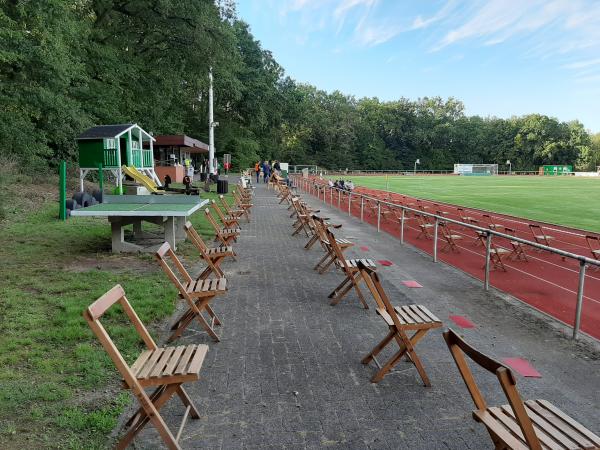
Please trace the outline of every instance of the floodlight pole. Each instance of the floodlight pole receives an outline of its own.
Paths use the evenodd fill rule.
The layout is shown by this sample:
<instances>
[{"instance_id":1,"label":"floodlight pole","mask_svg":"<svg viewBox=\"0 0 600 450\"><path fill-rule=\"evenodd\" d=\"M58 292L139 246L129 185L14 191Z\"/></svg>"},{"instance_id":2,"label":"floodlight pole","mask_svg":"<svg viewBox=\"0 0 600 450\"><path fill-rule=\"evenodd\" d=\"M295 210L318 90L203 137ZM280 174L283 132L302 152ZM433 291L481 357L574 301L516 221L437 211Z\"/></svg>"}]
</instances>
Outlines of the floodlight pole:
<instances>
[{"instance_id":1,"label":"floodlight pole","mask_svg":"<svg viewBox=\"0 0 600 450\"><path fill-rule=\"evenodd\" d=\"M508 174L511 175L512 173L512 165L510 160L507 160L506 163L509 167L509 170Z\"/></svg>"},{"instance_id":2,"label":"floodlight pole","mask_svg":"<svg viewBox=\"0 0 600 450\"><path fill-rule=\"evenodd\" d=\"M417 164L420 164L420 159L417 159L414 164L414 173L416 176L416 170Z\"/></svg>"},{"instance_id":3,"label":"floodlight pole","mask_svg":"<svg viewBox=\"0 0 600 450\"><path fill-rule=\"evenodd\" d=\"M212 67L210 67L209 72L209 100L208 98L209 106L209 171L209 175L213 175L216 171L214 165L214 155L215 151L214 138L214 128L219 124L214 122L213 105L213 80Z\"/></svg>"}]
</instances>

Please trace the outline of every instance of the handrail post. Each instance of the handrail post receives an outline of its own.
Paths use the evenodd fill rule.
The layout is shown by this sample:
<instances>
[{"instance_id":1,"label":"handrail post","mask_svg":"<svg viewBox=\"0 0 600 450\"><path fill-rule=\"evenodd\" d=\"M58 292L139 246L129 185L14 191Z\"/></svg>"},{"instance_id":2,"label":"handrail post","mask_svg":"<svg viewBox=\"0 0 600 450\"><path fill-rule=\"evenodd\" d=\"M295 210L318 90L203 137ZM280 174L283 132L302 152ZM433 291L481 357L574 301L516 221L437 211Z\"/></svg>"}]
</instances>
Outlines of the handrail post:
<instances>
[{"instance_id":1,"label":"handrail post","mask_svg":"<svg viewBox=\"0 0 600 450\"><path fill-rule=\"evenodd\" d=\"M333 189L334 188L330 187L330 205L333 205Z\"/></svg>"},{"instance_id":2,"label":"handrail post","mask_svg":"<svg viewBox=\"0 0 600 450\"><path fill-rule=\"evenodd\" d=\"M487 232L486 240L486 244L485 267L484 290L489 291L490 266L490 258L491 252L492 234Z\"/></svg>"},{"instance_id":3,"label":"handrail post","mask_svg":"<svg viewBox=\"0 0 600 450\"><path fill-rule=\"evenodd\" d=\"M349 191L348 196L348 216L351 216L351 203L352 193L353 192Z\"/></svg>"},{"instance_id":4,"label":"handrail post","mask_svg":"<svg viewBox=\"0 0 600 450\"><path fill-rule=\"evenodd\" d=\"M377 205L377 232L380 232L380 228L381 212L381 204L378 200Z\"/></svg>"},{"instance_id":5,"label":"handrail post","mask_svg":"<svg viewBox=\"0 0 600 450\"><path fill-rule=\"evenodd\" d=\"M338 209L341 209L341 191L342 190L338 189Z\"/></svg>"},{"instance_id":6,"label":"handrail post","mask_svg":"<svg viewBox=\"0 0 600 450\"><path fill-rule=\"evenodd\" d=\"M360 221L363 222L364 216L364 197L365 196L361 195L360 216Z\"/></svg>"},{"instance_id":7,"label":"handrail post","mask_svg":"<svg viewBox=\"0 0 600 450\"><path fill-rule=\"evenodd\" d=\"M436 218L435 216L434 229L433 251L433 262L437 262L438 232L439 224L437 216Z\"/></svg>"},{"instance_id":8,"label":"handrail post","mask_svg":"<svg viewBox=\"0 0 600 450\"><path fill-rule=\"evenodd\" d=\"M583 302L584 287L586 267L585 261L580 260L579 281L578 285L577 298L576 310L575 319L573 330L573 339L577 339L580 327Z\"/></svg>"},{"instance_id":9,"label":"handrail post","mask_svg":"<svg viewBox=\"0 0 600 450\"><path fill-rule=\"evenodd\" d=\"M400 226L401 224L400 233L400 240L401 244L404 244L404 234L405 214L405 210L402 206L401 211L401 221Z\"/></svg>"}]
</instances>

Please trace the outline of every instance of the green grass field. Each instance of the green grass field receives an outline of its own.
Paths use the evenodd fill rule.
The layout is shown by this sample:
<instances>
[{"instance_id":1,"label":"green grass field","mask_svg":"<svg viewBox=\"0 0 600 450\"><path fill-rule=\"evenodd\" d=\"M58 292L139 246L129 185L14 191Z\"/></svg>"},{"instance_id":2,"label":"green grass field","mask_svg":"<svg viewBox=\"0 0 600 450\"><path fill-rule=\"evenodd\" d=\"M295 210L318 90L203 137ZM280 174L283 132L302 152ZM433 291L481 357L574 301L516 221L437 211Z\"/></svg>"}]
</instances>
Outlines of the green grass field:
<instances>
[{"instance_id":1,"label":"green grass field","mask_svg":"<svg viewBox=\"0 0 600 450\"><path fill-rule=\"evenodd\" d=\"M74 217L63 223L57 219L58 208L56 200L55 183L48 185L19 185L32 193L47 192L45 199L25 209L15 208L16 198L9 195L5 208L6 217L0 224L0 240L5 244L0 247L0 275L2 290L0 297L0 448L107 448L112 443L107 439L124 407L131 403L131 395L120 388L120 376L83 319L82 313L89 304L117 283L122 284L134 308L153 336L157 338L157 325L172 315L177 298L176 290L161 270L152 254L111 254L110 249L110 228L106 219ZM124 316L111 310L104 323L130 364L142 348L134 329ZM178 247L178 253L189 267L198 261L198 253L190 242L182 242ZM198 232L207 237L211 236L210 225L199 211L191 219ZM217 198L216 194L202 193L203 198Z\"/></svg>"},{"instance_id":2,"label":"green grass field","mask_svg":"<svg viewBox=\"0 0 600 450\"><path fill-rule=\"evenodd\" d=\"M412 196L498 212L526 218L600 232L600 178L519 176L464 177L458 176L391 176L386 180L386 176L355 176L350 178L358 186L387 190Z\"/></svg>"}]
</instances>

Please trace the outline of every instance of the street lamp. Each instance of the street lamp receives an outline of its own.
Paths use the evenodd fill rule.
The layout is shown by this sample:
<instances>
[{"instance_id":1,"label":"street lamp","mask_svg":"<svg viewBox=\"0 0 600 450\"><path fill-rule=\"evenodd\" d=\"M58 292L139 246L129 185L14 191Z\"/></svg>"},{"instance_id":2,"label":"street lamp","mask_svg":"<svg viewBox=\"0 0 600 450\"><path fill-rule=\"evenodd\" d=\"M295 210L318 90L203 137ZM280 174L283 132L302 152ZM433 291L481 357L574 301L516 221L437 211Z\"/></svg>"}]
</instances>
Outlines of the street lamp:
<instances>
[{"instance_id":1,"label":"street lamp","mask_svg":"<svg viewBox=\"0 0 600 450\"><path fill-rule=\"evenodd\" d=\"M414 173L416 176L416 168L419 163L420 166L420 159L417 159L414 164Z\"/></svg>"},{"instance_id":2,"label":"street lamp","mask_svg":"<svg viewBox=\"0 0 600 450\"><path fill-rule=\"evenodd\" d=\"M509 167L509 172L508 172L510 176L512 173L512 168L511 161L509 160L507 160L506 163Z\"/></svg>"}]
</instances>

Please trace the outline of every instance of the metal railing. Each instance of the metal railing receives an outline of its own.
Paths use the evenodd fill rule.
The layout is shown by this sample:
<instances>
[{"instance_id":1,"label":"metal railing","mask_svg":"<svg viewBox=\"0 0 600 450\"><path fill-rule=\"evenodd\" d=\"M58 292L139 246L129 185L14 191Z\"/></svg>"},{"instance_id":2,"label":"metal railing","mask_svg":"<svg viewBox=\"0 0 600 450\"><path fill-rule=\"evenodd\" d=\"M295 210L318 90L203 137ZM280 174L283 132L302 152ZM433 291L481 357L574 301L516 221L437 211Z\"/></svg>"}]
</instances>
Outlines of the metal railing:
<instances>
[{"instance_id":1,"label":"metal railing","mask_svg":"<svg viewBox=\"0 0 600 450\"><path fill-rule=\"evenodd\" d=\"M377 202L377 232L381 231L381 206L384 205L401 210L400 227L400 243L405 244L404 235L406 212L409 212L434 219L434 230L432 256L434 262L438 262L437 251L439 236L439 222L456 224L485 234L486 238L486 247L484 273L484 289L488 292L490 284L490 258L493 237L502 238L555 254L565 258L573 259L579 261L579 273L576 309L574 321L572 338L577 339L580 329L586 268L589 265L600 267L600 261L581 255L545 245L515 236L435 214L418 209L385 201L372 196L328 186L319 185L309 178L299 178L297 185L305 191L321 200L321 191L323 201L326 205L326 191L329 189L330 203L333 207L333 191L338 191L338 208L341 208L341 201L342 193L348 195L348 215L351 216L351 205L353 197L360 198L360 221L364 223L364 199Z\"/></svg>"}]
</instances>

